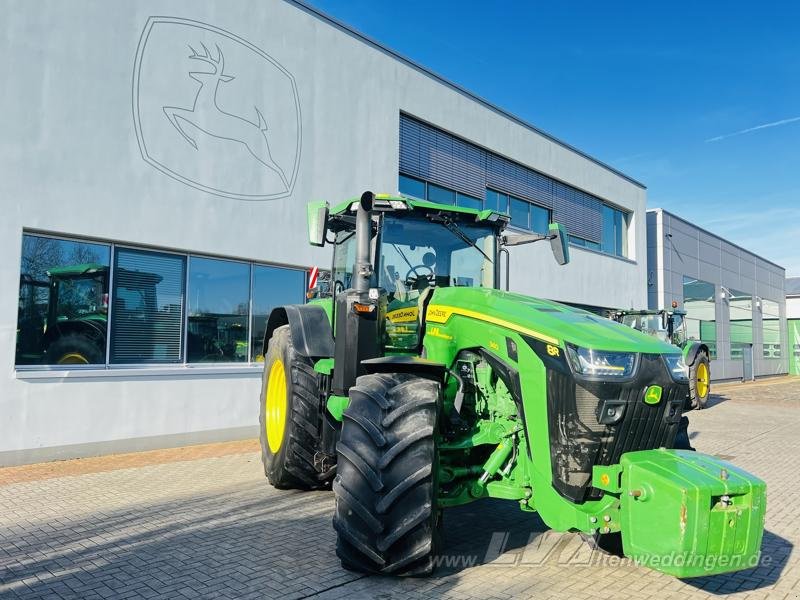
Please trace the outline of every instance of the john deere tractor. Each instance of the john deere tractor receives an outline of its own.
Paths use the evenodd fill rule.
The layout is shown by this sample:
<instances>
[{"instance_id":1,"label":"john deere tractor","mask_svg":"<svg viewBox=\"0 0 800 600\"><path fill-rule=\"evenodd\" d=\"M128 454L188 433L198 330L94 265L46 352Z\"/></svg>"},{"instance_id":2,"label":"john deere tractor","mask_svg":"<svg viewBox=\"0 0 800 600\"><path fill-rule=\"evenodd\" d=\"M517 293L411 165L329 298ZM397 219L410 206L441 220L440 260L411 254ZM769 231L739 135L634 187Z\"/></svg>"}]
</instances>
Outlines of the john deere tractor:
<instances>
[{"instance_id":1,"label":"john deere tractor","mask_svg":"<svg viewBox=\"0 0 800 600\"><path fill-rule=\"evenodd\" d=\"M522 511L535 512L553 530L582 532L603 548L614 548L652 568L681 577L712 574L752 567L759 554L766 506L765 483L745 471L713 457L675 447L689 385L683 355L670 344L589 312L499 289L499 259L506 246L548 240L559 263L569 261L565 230L553 223L546 234L509 235L503 232L508 218L498 213L368 193L330 209L325 202L309 205L309 235L312 245L333 245L332 297L277 308L270 314L265 335L265 364L261 402L261 442L266 476L276 488L334 489L337 554L345 568L367 573L426 575L435 567L444 529L443 510L487 497L516 503Z\"/></svg>"},{"instance_id":2,"label":"john deere tractor","mask_svg":"<svg viewBox=\"0 0 800 600\"><path fill-rule=\"evenodd\" d=\"M700 341L688 339L685 320L686 312L677 308L677 302L673 301L672 310L635 310L617 311L612 314L613 319L625 325L659 338L680 348L689 373L689 393L688 406L697 409L705 409L710 391L710 354L708 345Z\"/></svg>"}]
</instances>

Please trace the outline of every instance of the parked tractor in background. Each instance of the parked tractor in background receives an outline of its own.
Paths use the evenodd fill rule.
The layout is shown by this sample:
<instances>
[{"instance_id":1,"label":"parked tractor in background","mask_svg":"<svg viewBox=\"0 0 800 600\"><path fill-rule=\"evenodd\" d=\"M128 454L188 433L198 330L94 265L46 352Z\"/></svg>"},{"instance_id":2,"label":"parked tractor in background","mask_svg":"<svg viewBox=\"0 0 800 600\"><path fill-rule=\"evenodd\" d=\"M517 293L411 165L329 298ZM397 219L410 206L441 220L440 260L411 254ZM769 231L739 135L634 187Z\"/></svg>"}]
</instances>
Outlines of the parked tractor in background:
<instances>
[{"instance_id":1,"label":"parked tractor in background","mask_svg":"<svg viewBox=\"0 0 800 600\"><path fill-rule=\"evenodd\" d=\"M677 302L673 301L672 310L633 310L617 311L611 314L613 319L623 324L660 339L680 348L689 371L689 407L696 409L705 408L710 392L710 356L709 347L701 341L688 339L685 319L686 312L677 308Z\"/></svg>"},{"instance_id":2,"label":"parked tractor in background","mask_svg":"<svg viewBox=\"0 0 800 600\"><path fill-rule=\"evenodd\" d=\"M260 408L262 458L266 476L275 488L317 489L332 486L336 504L333 524L337 537L337 552L344 568L367 573L426 575L435 567L445 526L442 510L484 498L501 498L539 515L554 530L583 532L603 548L614 548L652 568L684 578L752 567L759 554L766 508L765 483L737 467L702 453L675 449L689 386L687 368L677 347L583 310L498 289L500 255L508 247L546 239L560 264L569 262L566 231L554 223L545 234L510 235L504 232L508 217L499 213L368 193L333 208L322 202L309 205L309 241L314 245L333 244L332 297L276 308L269 316L264 342L265 360Z\"/></svg>"},{"instance_id":3,"label":"parked tractor in background","mask_svg":"<svg viewBox=\"0 0 800 600\"><path fill-rule=\"evenodd\" d=\"M106 359L106 334L108 325L109 286L108 265L88 263L47 269L48 281L38 281L23 276L20 281L20 313L17 337L17 364L104 364ZM153 328L152 315L156 310L156 286L162 277L154 274L118 269L116 275L117 300L114 307L121 325L138 329Z\"/></svg>"}]
</instances>

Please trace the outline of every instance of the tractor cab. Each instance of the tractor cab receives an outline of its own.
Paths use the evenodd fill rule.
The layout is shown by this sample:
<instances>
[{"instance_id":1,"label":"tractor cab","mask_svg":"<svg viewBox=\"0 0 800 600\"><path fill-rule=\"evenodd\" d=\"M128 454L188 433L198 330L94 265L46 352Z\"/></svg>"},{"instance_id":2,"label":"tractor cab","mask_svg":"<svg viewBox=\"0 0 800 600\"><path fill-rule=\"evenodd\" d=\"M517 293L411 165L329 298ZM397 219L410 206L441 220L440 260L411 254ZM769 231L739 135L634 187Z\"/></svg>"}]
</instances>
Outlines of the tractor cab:
<instances>
[{"instance_id":1,"label":"tractor cab","mask_svg":"<svg viewBox=\"0 0 800 600\"><path fill-rule=\"evenodd\" d=\"M47 272L50 282L50 291L48 311L48 326L53 326L60 322L69 321L78 319L97 318L105 320L108 310L108 266L90 263L63 267L52 268Z\"/></svg>"},{"instance_id":2,"label":"tractor cab","mask_svg":"<svg viewBox=\"0 0 800 600\"><path fill-rule=\"evenodd\" d=\"M544 235L507 236L502 233L508 222L507 215L489 210L481 211L440 205L412 198L378 195L371 199L370 222L368 288L380 290L385 297L382 350L386 352L417 352L419 348L422 309L436 288L473 288L496 289L500 287L500 257L506 245L550 239L562 265L568 261L567 239L559 225L553 224L551 231ZM319 222L328 222L327 240L335 247L330 289L334 297L353 287L357 258L356 216L363 200L350 200L328 211L324 204L316 204L309 207L310 216L317 212ZM310 234L320 236L320 230L312 227ZM310 241L315 245L326 238L320 237Z\"/></svg>"},{"instance_id":3,"label":"tractor cab","mask_svg":"<svg viewBox=\"0 0 800 600\"><path fill-rule=\"evenodd\" d=\"M614 314L614 319L623 324L677 346L682 346L687 339L685 317L687 312L679 310L643 310L641 311L620 311Z\"/></svg>"},{"instance_id":4,"label":"tractor cab","mask_svg":"<svg viewBox=\"0 0 800 600\"><path fill-rule=\"evenodd\" d=\"M370 261L373 266L369 278L369 288L381 290L386 302L383 327L384 351L415 352L419 344L420 308L434 289L448 287L495 288L498 283L498 237L507 220L505 216L487 210L485 215L453 210L446 213L411 199L378 197L375 202L369 244ZM352 202L334 209L329 222L334 232L333 291L336 296L353 286L357 244Z\"/></svg>"}]
</instances>

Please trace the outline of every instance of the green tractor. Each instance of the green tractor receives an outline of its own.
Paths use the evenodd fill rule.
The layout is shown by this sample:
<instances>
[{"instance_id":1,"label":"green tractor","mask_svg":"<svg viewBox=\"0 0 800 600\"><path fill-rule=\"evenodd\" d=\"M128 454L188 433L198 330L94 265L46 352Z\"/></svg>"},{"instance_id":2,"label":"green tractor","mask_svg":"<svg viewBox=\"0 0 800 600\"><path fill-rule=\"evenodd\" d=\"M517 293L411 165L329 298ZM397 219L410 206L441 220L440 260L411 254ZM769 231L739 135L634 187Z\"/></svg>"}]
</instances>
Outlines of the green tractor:
<instances>
[{"instance_id":1,"label":"green tractor","mask_svg":"<svg viewBox=\"0 0 800 600\"><path fill-rule=\"evenodd\" d=\"M623 324L670 343L680 348L689 371L689 395L688 404L691 409L702 409L706 407L710 391L710 353L708 345L700 341L688 339L685 320L687 312L677 309L677 302L673 301L672 310L633 310L617 311L611 314L613 319Z\"/></svg>"},{"instance_id":2,"label":"green tractor","mask_svg":"<svg viewBox=\"0 0 800 600\"><path fill-rule=\"evenodd\" d=\"M48 281L38 281L25 275L20 279L20 313L17 337L17 364L104 364L106 359L106 334L108 326L109 266L93 263L49 268L47 272ZM162 279L160 275L119 268L115 274L116 301L114 306L120 327L134 328L141 331L154 329L152 314L156 311L156 286Z\"/></svg>"},{"instance_id":3,"label":"green tractor","mask_svg":"<svg viewBox=\"0 0 800 600\"><path fill-rule=\"evenodd\" d=\"M681 577L715 574L750 567L758 559L766 508L765 483L735 466L696 452L675 449L689 386L686 364L674 346L589 312L499 289L499 260L506 247L548 239L559 264L569 261L565 230L552 223L547 234L505 235L506 215L368 192L331 209L324 203L309 204L309 241L314 245L333 244L332 297L276 308L268 317L260 414L261 443L265 475L275 488L334 489L337 554L346 569L403 576L429 574L437 564L444 529L443 510L485 498L502 498L538 515L553 530L582 532L602 549L615 549L652 568Z\"/></svg>"}]
</instances>

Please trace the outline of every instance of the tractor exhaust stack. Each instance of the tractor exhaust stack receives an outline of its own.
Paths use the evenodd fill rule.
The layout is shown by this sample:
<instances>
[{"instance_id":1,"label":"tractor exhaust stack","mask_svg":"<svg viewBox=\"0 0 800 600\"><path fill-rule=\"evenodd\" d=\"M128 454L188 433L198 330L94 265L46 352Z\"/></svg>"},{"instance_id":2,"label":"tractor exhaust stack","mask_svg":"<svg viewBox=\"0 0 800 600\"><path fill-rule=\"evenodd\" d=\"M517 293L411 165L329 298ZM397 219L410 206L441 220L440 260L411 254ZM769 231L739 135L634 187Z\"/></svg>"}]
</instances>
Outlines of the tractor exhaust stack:
<instances>
[{"instance_id":1,"label":"tractor exhaust stack","mask_svg":"<svg viewBox=\"0 0 800 600\"><path fill-rule=\"evenodd\" d=\"M355 274L354 281L354 291L361 293L368 292L373 271L373 266L370 261L371 214L375 196L372 192L367 191L362 194L356 213L356 228L355 232L356 240Z\"/></svg>"}]
</instances>

